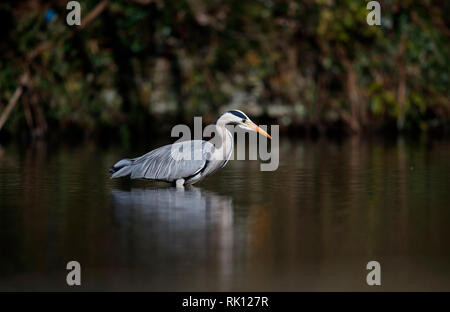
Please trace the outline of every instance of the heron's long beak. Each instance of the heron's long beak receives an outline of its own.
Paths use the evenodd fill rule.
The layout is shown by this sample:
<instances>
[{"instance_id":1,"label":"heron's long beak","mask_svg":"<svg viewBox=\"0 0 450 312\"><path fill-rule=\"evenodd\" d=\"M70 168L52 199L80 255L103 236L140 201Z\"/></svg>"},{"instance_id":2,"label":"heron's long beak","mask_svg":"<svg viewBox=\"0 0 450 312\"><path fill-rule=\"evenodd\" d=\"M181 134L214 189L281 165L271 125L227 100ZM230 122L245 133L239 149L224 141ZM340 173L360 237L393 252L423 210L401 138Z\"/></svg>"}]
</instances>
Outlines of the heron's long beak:
<instances>
[{"instance_id":1,"label":"heron's long beak","mask_svg":"<svg viewBox=\"0 0 450 312\"><path fill-rule=\"evenodd\" d=\"M270 139L271 139L271 136L265 131L251 121L245 121L246 125L253 130L261 134Z\"/></svg>"}]
</instances>

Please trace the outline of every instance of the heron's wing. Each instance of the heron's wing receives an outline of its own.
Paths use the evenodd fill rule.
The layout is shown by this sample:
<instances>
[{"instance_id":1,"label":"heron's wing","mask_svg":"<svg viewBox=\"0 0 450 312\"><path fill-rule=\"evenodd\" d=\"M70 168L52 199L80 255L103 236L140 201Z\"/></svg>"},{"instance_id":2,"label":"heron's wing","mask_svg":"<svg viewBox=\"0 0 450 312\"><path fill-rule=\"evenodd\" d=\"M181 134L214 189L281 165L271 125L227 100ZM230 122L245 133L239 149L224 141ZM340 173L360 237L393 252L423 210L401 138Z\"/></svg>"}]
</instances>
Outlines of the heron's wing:
<instances>
[{"instance_id":1,"label":"heron's wing","mask_svg":"<svg viewBox=\"0 0 450 312\"><path fill-rule=\"evenodd\" d=\"M200 140L195 140L191 141L186 141L164 146L151 151L143 156L131 160L130 168L130 175L132 179L143 178L157 180L162 180L172 182L178 179L193 176L203 169L214 148L212 144L206 141Z\"/></svg>"}]
</instances>

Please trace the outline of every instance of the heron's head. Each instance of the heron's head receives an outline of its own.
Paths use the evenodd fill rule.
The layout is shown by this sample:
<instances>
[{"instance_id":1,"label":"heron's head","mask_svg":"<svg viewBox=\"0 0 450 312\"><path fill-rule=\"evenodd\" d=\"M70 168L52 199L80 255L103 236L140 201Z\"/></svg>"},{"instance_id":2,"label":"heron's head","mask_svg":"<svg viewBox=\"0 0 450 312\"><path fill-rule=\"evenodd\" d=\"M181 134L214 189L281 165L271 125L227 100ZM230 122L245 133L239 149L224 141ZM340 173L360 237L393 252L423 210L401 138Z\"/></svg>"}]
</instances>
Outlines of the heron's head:
<instances>
[{"instance_id":1,"label":"heron's head","mask_svg":"<svg viewBox=\"0 0 450 312\"><path fill-rule=\"evenodd\" d=\"M241 111L237 110L230 110L220 115L216 120L216 124L224 126L227 125L234 125L239 127L245 130L254 131L259 133L270 139L272 138L269 134L254 123L253 123L247 115Z\"/></svg>"}]
</instances>

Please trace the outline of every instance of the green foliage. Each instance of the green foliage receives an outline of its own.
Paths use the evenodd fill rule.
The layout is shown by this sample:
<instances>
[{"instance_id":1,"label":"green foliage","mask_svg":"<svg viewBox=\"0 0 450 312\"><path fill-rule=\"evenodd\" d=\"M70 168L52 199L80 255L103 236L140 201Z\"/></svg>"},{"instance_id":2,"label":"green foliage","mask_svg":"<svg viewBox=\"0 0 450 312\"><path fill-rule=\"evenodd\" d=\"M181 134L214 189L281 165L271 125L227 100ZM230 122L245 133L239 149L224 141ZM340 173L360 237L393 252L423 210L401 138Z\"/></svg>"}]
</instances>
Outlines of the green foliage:
<instances>
[{"instance_id":1,"label":"green foliage","mask_svg":"<svg viewBox=\"0 0 450 312\"><path fill-rule=\"evenodd\" d=\"M8 101L17 86L20 75L26 70L31 74L32 92L38 95L39 105L49 125L63 129L74 124L89 133L104 127L144 122L143 115L209 113L213 115L225 105L243 108L256 107L285 123L322 123L339 119L368 128L394 121L403 129L419 128L425 130L431 125L448 122L450 114L449 99L449 44L444 2L418 1L382 1L382 26L368 26L366 2L349 0L281 1L216 1L212 0L140 1L116 1L110 2L106 9L82 30L77 32L65 24L66 11L62 1L51 6L57 17L48 22L44 17L50 7L41 2L37 7L30 2L2 4L0 13L14 16L4 28L8 30L7 43L9 48L0 48L0 108ZM6 130L16 134L25 126L24 110L16 109L6 124ZM52 45L29 63L26 56L43 41ZM82 1L82 18L97 5L97 0ZM120 127L120 135L123 139L129 136L129 127ZM22 101L29 101L30 94L25 94Z\"/></svg>"}]
</instances>

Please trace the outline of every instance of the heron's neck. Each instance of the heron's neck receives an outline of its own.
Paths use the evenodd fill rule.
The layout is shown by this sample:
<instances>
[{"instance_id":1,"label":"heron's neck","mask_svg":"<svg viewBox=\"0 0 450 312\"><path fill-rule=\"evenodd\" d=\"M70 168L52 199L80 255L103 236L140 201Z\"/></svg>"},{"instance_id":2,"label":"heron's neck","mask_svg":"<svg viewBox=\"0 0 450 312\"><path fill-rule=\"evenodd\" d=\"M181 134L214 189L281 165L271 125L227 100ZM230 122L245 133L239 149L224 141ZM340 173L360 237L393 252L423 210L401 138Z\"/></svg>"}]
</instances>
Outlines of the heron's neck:
<instances>
[{"instance_id":1,"label":"heron's neck","mask_svg":"<svg viewBox=\"0 0 450 312\"><path fill-rule=\"evenodd\" d=\"M231 132L223 125L218 123L219 124L215 124L214 138L210 140L210 144L211 143L215 146L216 150L216 152L226 156L227 157L230 155L233 148L233 136Z\"/></svg>"},{"instance_id":2,"label":"heron's neck","mask_svg":"<svg viewBox=\"0 0 450 312\"><path fill-rule=\"evenodd\" d=\"M233 140L233 136L229 130L223 124L219 123L218 122L215 126L215 135L218 136L218 139L223 142L227 141L231 141Z\"/></svg>"}]
</instances>

